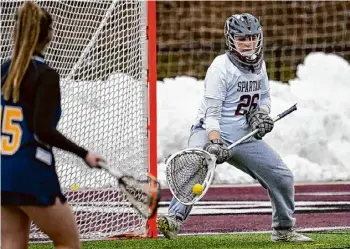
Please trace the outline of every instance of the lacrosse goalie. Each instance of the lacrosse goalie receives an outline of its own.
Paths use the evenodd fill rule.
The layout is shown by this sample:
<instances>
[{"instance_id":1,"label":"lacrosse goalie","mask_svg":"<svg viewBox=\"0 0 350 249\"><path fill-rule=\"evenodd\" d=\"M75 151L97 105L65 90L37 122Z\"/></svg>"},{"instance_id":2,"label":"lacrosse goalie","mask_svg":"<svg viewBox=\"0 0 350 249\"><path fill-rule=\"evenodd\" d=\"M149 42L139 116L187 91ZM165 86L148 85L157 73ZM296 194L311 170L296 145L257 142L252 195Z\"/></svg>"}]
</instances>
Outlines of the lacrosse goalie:
<instances>
[{"instance_id":1,"label":"lacrosse goalie","mask_svg":"<svg viewBox=\"0 0 350 249\"><path fill-rule=\"evenodd\" d=\"M263 53L263 32L259 20L251 14L245 13L233 15L226 20L224 29L226 42L228 49L225 53L216 57L207 71L204 84L204 95L194 124L191 129L188 145L189 148L198 148L203 149L216 157L216 164L227 162L253 177L267 190L272 206L272 228L271 241L310 242L312 239L296 232L294 228L296 221L293 215L295 209L294 196L294 181L292 173L279 156L262 138L274 128L274 122L269 115L271 106L270 90ZM193 205L185 205L173 197L167 215L158 218L157 223L158 229L163 233L165 237L171 239L175 238L183 223L188 217ZM258 132L254 136L230 150L226 147L257 128Z\"/></svg>"}]
</instances>

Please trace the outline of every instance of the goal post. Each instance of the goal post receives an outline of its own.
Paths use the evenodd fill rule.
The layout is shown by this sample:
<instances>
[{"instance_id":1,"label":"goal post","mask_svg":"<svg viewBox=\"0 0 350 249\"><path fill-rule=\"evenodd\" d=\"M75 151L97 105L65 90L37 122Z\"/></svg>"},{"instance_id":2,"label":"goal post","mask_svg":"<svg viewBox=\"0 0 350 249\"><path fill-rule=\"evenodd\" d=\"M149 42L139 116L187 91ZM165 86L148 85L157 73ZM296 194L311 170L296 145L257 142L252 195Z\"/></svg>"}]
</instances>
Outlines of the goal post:
<instances>
[{"instance_id":1,"label":"goal post","mask_svg":"<svg viewBox=\"0 0 350 249\"><path fill-rule=\"evenodd\" d=\"M146 178L149 173L157 176L156 78L156 10L154 1L128 0L124 1L114 0L36 0L38 4L48 10L53 18L53 39L45 54L45 59L60 75L63 113L58 129L69 138L88 149L100 152L113 167L117 167L120 171L141 178ZM150 237L157 237L155 218L148 220L141 217L131 206L124 195L119 191L113 178L103 171L89 169L80 158L55 148L56 166L62 189L74 211L82 240L91 240L125 236ZM14 17L16 10L26 0L1 0L1 63L10 58L12 49L12 35L15 22ZM32 223L30 233L31 241L47 241L48 237Z\"/></svg>"},{"instance_id":2,"label":"goal post","mask_svg":"<svg viewBox=\"0 0 350 249\"><path fill-rule=\"evenodd\" d=\"M147 17L148 23L147 27L148 47L148 68L149 100L149 123L148 127L149 131L149 139L150 173L156 177L157 177L158 164L157 149L157 83L157 46L156 23L156 0L148 0L147 5ZM156 220L157 215L155 215L149 219L148 224L149 227L148 234L149 237L157 237L157 233Z\"/></svg>"}]
</instances>

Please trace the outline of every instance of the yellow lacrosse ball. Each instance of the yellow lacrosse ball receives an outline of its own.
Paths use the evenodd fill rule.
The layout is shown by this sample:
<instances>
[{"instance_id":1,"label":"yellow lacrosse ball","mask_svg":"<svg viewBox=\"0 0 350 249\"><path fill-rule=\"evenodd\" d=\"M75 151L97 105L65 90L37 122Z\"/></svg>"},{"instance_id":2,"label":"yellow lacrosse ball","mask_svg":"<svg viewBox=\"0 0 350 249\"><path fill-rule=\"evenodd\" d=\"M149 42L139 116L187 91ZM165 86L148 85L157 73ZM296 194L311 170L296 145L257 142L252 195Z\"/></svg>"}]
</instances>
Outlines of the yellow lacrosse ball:
<instances>
[{"instance_id":1,"label":"yellow lacrosse ball","mask_svg":"<svg viewBox=\"0 0 350 249\"><path fill-rule=\"evenodd\" d=\"M79 190L79 186L77 184L73 184L72 186L71 184L71 190L76 191L77 191Z\"/></svg>"},{"instance_id":2,"label":"yellow lacrosse ball","mask_svg":"<svg viewBox=\"0 0 350 249\"><path fill-rule=\"evenodd\" d=\"M199 195L202 194L203 190L203 186L200 184L195 184L192 189L192 190L195 195Z\"/></svg>"}]
</instances>

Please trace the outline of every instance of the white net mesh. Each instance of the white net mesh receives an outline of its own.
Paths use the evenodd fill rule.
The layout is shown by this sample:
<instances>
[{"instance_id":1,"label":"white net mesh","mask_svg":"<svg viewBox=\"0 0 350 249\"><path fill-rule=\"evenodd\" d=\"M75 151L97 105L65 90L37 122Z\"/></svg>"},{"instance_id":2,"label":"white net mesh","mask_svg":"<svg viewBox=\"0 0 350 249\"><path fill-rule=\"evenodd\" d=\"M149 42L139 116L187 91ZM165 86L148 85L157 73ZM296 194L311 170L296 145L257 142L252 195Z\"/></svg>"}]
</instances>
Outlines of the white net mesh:
<instances>
[{"instance_id":1,"label":"white net mesh","mask_svg":"<svg viewBox=\"0 0 350 249\"><path fill-rule=\"evenodd\" d=\"M208 171L208 157L207 153L202 152L193 150L188 150L176 155L176 156L171 159L168 159L166 170L166 175L168 187L172 189L174 194L178 199L184 203L191 203L196 196L193 192L192 187L196 184L202 184L205 182Z\"/></svg>"},{"instance_id":2,"label":"white net mesh","mask_svg":"<svg viewBox=\"0 0 350 249\"><path fill-rule=\"evenodd\" d=\"M138 177L147 177L148 165L146 64L146 15L145 2L138 1L37 1L42 7L46 8L53 17L54 37L45 56L48 63L60 73L63 115L59 125L59 130L77 143L89 149L101 152L112 166ZM56 165L61 184L75 212L82 239L102 238L107 236L134 233L145 236L147 223L130 206L125 197L116 189L115 182L106 172L89 170L80 158L65 152L56 150ZM1 5L1 63L11 56L14 15L17 9L23 1L10 1L2 0ZM31 239L44 239L48 238L32 224L31 231Z\"/></svg>"}]
</instances>

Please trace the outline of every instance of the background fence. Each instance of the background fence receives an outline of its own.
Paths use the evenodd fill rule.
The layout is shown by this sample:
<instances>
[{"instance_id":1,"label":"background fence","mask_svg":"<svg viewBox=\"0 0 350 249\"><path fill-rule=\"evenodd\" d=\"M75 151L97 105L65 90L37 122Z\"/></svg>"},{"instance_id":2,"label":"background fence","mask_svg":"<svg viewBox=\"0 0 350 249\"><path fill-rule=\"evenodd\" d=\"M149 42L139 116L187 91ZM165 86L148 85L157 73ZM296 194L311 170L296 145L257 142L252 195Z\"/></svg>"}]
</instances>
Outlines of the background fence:
<instances>
[{"instance_id":1,"label":"background fence","mask_svg":"<svg viewBox=\"0 0 350 249\"><path fill-rule=\"evenodd\" d=\"M223 30L225 20L232 14L248 12L260 18L264 28L265 58L270 79L276 80L287 81L295 76L296 68L303 60L306 55L314 51L321 51L338 54L348 60L350 59L350 1L157 1L157 30L158 52L158 79L180 75L194 76L201 79L205 77L205 73L212 60L226 49Z\"/></svg>"},{"instance_id":2,"label":"background fence","mask_svg":"<svg viewBox=\"0 0 350 249\"><path fill-rule=\"evenodd\" d=\"M200 79L204 78L206 71L212 60L226 49L223 30L225 21L231 14L248 12L260 18L264 28L265 58L270 79L276 80L287 81L295 76L296 68L311 51L321 51L337 54L350 61L350 1L157 1L157 37L158 59L158 79L183 75L193 76ZM43 5L58 5L57 11L52 13L55 19L56 39L50 46L50 56L54 56L57 63L51 66L59 68L61 76L66 76L93 37L96 30L90 27L89 23L101 23L105 10L113 1L41 1ZM94 43L82 64L74 74L74 78L91 80L106 79L112 72L119 71L132 74L125 64L132 58L140 56L133 45L125 41L125 36L129 39L132 35L129 30L135 30L137 19L130 28L126 25L135 14L132 6L140 3L131 0L118 2L114 12L103 27L98 42ZM10 56L10 50L3 49L11 43L12 30L5 28L14 24L13 15L9 15L6 10L15 6L15 1L1 1L2 13L1 21L3 33L1 35L1 61ZM75 23L66 23L71 17L60 18L61 12L74 17ZM125 22L125 26L122 31L113 32L113 28L117 25L121 27ZM113 54L106 53L111 47L115 48ZM83 12L86 19L78 19ZM112 59L116 56L121 59L116 61ZM75 10L67 13L67 8ZM87 4L92 8L86 8ZM89 69L85 68L94 65Z\"/></svg>"}]
</instances>

